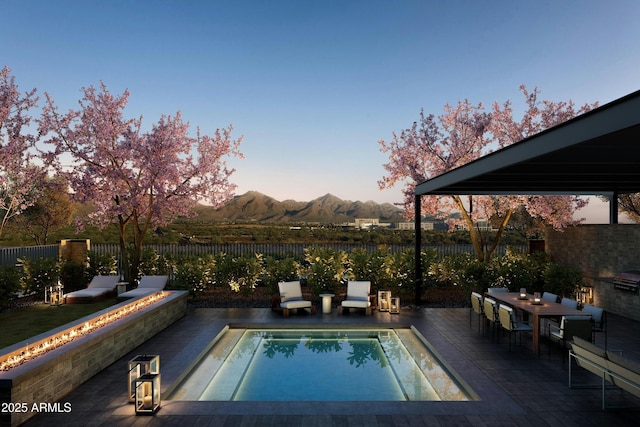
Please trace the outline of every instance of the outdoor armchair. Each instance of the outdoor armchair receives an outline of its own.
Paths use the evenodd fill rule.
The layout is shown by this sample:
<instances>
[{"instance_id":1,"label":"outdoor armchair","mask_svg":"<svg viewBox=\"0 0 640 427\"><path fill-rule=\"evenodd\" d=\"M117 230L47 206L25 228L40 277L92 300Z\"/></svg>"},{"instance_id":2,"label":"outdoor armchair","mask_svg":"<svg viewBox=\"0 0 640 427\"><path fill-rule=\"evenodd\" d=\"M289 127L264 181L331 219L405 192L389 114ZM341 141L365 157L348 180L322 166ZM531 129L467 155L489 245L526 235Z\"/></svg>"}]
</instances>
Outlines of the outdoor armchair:
<instances>
[{"instance_id":1,"label":"outdoor armchair","mask_svg":"<svg viewBox=\"0 0 640 427\"><path fill-rule=\"evenodd\" d=\"M290 310L310 309L311 314L316 314L316 309L312 302L303 298L300 281L291 281L289 282L279 282L278 284L280 299L280 303L279 305L282 310L284 317L288 317L290 313Z\"/></svg>"},{"instance_id":2,"label":"outdoor armchair","mask_svg":"<svg viewBox=\"0 0 640 427\"><path fill-rule=\"evenodd\" d=\"M345 308L349 310L352 308L364 309L367 316L372 314L371 304L369 296L370 292L370 281L348 281L347 286L347 295L345 299L338 308L338 312L342 313Z\"/></svg>"}]
</instances>

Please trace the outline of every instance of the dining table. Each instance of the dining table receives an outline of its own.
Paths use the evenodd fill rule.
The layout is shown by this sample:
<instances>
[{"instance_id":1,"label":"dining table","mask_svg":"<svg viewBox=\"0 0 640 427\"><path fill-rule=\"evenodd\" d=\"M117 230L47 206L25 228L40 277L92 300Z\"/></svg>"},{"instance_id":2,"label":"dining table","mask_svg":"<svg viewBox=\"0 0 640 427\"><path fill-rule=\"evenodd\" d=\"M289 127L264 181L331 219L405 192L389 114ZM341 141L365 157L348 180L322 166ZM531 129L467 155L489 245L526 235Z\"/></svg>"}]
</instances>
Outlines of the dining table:
<instances>
[{"instance_id":1,"label":"dining table","mask_svg":"<svg viewBox=\"0 0 640 427\"><path fill-rule=\"evenodd\" d=\"M533 330L533 350L534 354L539 355L540 351L540 323L543 318L559 318L563 316L582 315L586 315L583 311L566 306L556 302L552 302L541 299L539 303L534 303L534 295L526 294L526 298L522 298L520 292L500 292L489 294L485 292L485 296L493 299L498 303L505 304L530 316Z\"/></svg>"}]
</instances>

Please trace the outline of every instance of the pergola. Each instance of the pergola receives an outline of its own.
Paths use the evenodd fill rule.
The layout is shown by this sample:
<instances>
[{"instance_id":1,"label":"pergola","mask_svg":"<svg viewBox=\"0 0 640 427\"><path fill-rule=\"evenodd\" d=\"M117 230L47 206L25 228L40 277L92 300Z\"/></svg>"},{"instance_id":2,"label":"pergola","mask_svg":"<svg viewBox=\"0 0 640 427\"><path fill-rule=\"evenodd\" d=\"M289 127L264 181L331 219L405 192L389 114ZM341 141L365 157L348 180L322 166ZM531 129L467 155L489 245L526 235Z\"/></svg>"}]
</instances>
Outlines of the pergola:
<instances>
[{"instance_id":1,"label":"pergola","mask_svg":"<svg viewBox=\"0 0 640 427\"><path fill-rule=\"evenodd\" d=\"M418 184L415 188L415 212L420 212L422 195L604 195L610 198L610 223L618 223L617 194L640 192L640 90L580 116L443 174ZM422 283L420 261L421 233L421 215L416 215L415 223L416 237L416 305L420 304Z\"/></svg>"}]
</instances>

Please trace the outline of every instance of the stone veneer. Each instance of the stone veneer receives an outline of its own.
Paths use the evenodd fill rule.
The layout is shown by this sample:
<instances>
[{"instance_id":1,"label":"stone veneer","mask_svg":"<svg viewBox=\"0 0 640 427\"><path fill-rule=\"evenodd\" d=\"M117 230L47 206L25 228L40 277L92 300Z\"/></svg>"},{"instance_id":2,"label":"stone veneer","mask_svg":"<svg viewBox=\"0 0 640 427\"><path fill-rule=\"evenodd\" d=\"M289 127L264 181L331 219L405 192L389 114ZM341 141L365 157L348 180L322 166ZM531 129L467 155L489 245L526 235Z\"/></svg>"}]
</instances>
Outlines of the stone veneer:
<instances>
[{"instance_id":1,"label":"stone veneer","mask_svg":"<svg viewBox=\"0 0 640 427\"><path fill-rule=\"evenodd\" d=\"M554 262L576 266L582 270L585 284L593 287L594 299L594 304L603 308L607 311L640 321L640 294L615 289L612 282L615 275L621 272L632 270L640 270L640 225L634 224L599 225L582 225L568 228L563 231L557 232L548 229L545 234L546 240L546 245L545 249Z\"/></svg>"},{"instance_id":2,"label":"stone veneer","mask_svg":"<svg viewBox=\"0 0 640 427\"><path fill-rule=\"evenodd\" d=\"M86 335L12 369L0 372L0 402L5 411L0 414L0 425L19 425L38 413L32 411L33 404L54 404L77 387L186 314L188 291L169 291L171 295L156 302L150 306L130 314ZM131 303L134 300L129 300L29 340L33 342L49 334L64 330L74 325L80 325L99 315ZM25 404L26 412L6 412L8 401L14 404ZM15 349L27 343L22 342L5 350ZM123 374L123 390L126 390L125 374ZM65 410L62 405L59 410Z\"/></svg>"}]
</instances>

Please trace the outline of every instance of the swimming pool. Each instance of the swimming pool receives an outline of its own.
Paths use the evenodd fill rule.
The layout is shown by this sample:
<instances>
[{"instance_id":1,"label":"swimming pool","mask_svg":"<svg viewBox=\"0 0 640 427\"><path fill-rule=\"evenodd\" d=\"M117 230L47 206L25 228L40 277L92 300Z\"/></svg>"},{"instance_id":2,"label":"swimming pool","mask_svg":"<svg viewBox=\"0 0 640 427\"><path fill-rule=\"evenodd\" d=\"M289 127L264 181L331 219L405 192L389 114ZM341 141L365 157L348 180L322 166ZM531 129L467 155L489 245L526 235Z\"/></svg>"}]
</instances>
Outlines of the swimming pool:
<instances>
[{"instance_id":1,"label":"swimming pool","mask_svg":"<svg viewBox=\"0 0 640 427\"><path fill-rule=\"evenodd\" d=\"M341 329L314 328L302 329L257 329L229 328L212 344L211 349L186 372L177 386L166 397L170 400L230 401L465 401L471 398L462 381L439 360L415 330L409 328Z\"/></svg>"}]
</instances>

